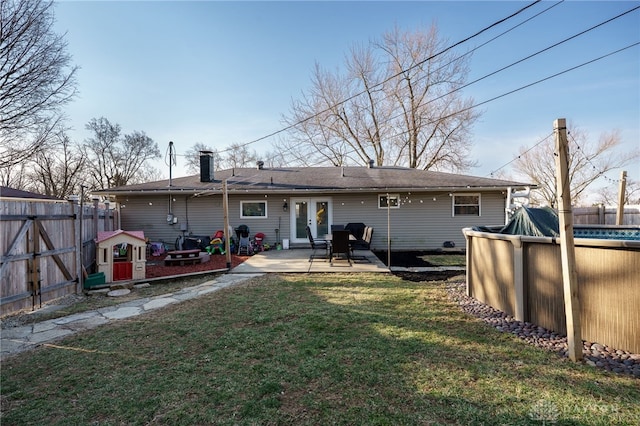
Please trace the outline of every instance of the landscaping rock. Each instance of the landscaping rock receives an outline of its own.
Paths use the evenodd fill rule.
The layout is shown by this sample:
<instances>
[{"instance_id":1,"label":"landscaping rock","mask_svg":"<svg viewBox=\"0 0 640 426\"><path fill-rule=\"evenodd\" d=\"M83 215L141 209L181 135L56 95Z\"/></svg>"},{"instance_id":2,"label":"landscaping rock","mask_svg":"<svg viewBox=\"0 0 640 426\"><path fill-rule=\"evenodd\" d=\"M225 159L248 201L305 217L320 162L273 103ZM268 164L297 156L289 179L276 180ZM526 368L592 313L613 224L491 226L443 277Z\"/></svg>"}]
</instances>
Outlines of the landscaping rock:
<instances>
[{"instance_id":1,"label":"landscaping rock","mask_svg":"<svg viewBox=\"0 0 640 426\"><path fill-rule=\"evenodd\" d=\"M514 334L528 343L554 352L563 357L567 357L567 337L528 322L517 321L512 317L481 302L465 294L465 283L447 283L446 288L450 298L458 303L462 310L482 320L499 331ZM640 378L640 355L609 347L596 342L589 342L583 341L583 362L587 365L620 374L630 375L636 378Z\"/></svg>"}]
</instances>

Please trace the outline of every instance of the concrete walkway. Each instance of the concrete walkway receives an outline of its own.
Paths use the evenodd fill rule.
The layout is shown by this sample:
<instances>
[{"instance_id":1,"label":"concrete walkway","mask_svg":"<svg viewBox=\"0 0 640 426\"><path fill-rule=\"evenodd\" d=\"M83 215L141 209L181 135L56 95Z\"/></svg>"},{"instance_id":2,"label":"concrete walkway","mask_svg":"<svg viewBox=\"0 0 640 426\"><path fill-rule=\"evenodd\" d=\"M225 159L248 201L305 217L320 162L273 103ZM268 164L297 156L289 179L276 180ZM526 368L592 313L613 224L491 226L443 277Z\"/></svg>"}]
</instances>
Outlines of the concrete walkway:
<instances>
[{"instance_id":1,"label":"concrete walkway","mask_svg":"<svg viewBox=\"0 0 640 426\"><path fill-rule=\"evenodd\" d=\"M0 359L4 359L10 356L44 345L48 345L55 341L75 333L92 329L101 325L122 319L130 318L173 304L198 297L221 289L233 286L255 277L263 275L262 273L248 273L244 274L223 274L210 281L191 287L184 288L172 293L130 301L117 305L84 312L28 325L1 330L0 347Z\"/></svg>"}]
</instances>

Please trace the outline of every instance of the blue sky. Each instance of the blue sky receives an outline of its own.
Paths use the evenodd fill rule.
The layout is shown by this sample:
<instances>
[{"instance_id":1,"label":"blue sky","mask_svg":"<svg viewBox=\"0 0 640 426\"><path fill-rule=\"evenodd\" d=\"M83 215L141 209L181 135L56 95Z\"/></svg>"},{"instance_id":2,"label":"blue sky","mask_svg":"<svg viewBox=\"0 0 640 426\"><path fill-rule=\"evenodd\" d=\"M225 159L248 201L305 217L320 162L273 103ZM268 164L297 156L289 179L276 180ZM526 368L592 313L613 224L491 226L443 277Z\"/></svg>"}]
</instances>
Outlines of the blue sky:
<instances>
[{"instance_id":1,"label":"blue sky","mask_svg":"<svg viewBox=\"0 0 640 426\"><path fill-rule=\"evenodd\" d=\"M209 1L187 2L144 1L128 2L58 1L55 10L57 31L65 32L69 51L78 67L79 97L67 108L74 140L81 141L89 136L83 127L91 118L103 116L121 125L124 133L141 130L155 140L164 154L171 140L180 155L198 141L221 150L232 144L256 140L283 128L281 117L289 112L291 101L310 88L311 74L316 61L326 69L341 69L351 45L366 44L396 26L411 31L436 23L441 37L453 44L524 7L528 2L499 1L323 2L225 2ZM473 156L481 165L468 173L483 177L509 163L518 153L520 147L530 147L551 133L555 118L564 118L596 138L604 131L619 130L623 140L622 151L640 146L640 45L542 83L480 106L483 114L473 131ZM601 22L640 5L637 1L567 1L474 52L469 80L473 81ZM465 88L464 94L479 103L640 41L640 9L499 74ZM557 2L545 1L519 16L456 48L462 54ZM271 138L252 145L259 153L270 149ZM626 167L631 179L640 180L640 165ZM185 175L184 160L178 156L178 166L173 171L175 177ZM168 178L168 167L159 161L156 165ZM618 179L619 170L606 175L611 179Z\"/></svg>"}]
</instances>

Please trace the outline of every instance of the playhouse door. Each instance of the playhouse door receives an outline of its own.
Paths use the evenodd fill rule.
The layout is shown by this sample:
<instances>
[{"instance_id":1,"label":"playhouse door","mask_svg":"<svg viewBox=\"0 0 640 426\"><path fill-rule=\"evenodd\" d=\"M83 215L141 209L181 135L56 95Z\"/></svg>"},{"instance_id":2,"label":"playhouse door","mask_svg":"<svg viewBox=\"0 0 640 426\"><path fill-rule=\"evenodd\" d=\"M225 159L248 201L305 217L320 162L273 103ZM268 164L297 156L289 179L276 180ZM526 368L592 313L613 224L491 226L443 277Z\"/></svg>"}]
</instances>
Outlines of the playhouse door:
<instances>
[{"instance_id":1,"label":"playhouse door","mask_svg":"<svg viewBox=\"0 0 640 426\"><path fill-rule=\"evenodd\" d=\"M113 262L113 271L112 280L114 281L127 280L131 280L133 276L133 262Z\"/></svg>"}]
</instances>

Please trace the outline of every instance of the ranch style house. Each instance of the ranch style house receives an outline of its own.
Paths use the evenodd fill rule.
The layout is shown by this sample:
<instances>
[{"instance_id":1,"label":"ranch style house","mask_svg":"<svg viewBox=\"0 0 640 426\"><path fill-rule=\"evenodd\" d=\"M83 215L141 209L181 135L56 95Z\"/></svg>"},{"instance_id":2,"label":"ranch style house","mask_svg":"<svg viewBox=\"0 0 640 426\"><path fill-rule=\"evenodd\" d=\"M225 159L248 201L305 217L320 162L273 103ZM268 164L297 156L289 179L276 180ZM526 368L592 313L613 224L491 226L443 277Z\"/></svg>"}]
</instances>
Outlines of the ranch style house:
<instances>
[{"instance_id":1,"label":"ranch style house","mask_svg":"<svg viewBox=\"0 0 640 426\"><path fill-rule=\"evenodd\" d=\"M461 230L468 227L502 225L506 223L506 211L515 192L525 190L532 185L518 182L399 167L374 167L372 163L367 167L289 167L269 168L258 162L256 168L238 168L214 171L212 156L202 155L200 159L200 174L172 179L104 189L91 193L106 197L120 211L121 229L129 231L143 231L150 241L163 241L171 249L180 236L211 236L224 228L223 200L226 194L228 202L229 228L247 225L251 234L264 233L266 243L288 242L292 248L309 246L305 227L310 226L313 237L319 238L329 233L332 225L363 224L373 228L371 250L386 250L390 241L391 250L433 250L454 246L460 249L465 248L465 238Z\"/></svg>"}]
</instances>

